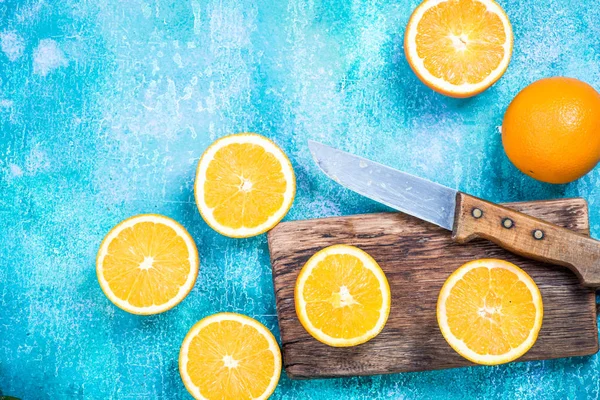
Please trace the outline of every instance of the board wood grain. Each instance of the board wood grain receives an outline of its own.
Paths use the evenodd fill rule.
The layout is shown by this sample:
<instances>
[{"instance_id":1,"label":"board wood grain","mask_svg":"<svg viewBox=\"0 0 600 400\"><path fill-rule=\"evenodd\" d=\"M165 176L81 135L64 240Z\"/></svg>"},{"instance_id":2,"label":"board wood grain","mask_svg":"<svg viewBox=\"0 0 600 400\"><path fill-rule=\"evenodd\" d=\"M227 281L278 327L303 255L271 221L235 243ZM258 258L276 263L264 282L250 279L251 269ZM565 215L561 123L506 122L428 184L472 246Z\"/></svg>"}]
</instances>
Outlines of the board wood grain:
<instances>
[{"instance_id":1,"label":"board wood grain","mask_svg":"<svg viewBox=\"0 0 600 400\"><path fill-rule=\"evenodd\" d=\"M566 268L529 260L508 252L488 241L478 240L462 245L452 242L450 232L402 213L379 213L372 214L280 223L268 236L285 371L290 378L314 378L380 374L450 368L474 365L454 352L442 337L436 321L436 304L439 291L447 277L462 264L473 259L488 257L509 260L527 271L539 286L544 301L544 320L537 342L519 361L590 355L598 352L598 337L596 323L595 290L581 286L576 276ZM390 316L384 329L378 336L365 344L349 348L332 348L315 340L304 330L297 318L294 305L294 287L297 276L304 263L317 251L327 246L341 243L357 246L372 255L385 272L390 285L392 297ZM505 204L510 208L584 234L589 234L587 203L582 199L562 199L558 200Z\"/></svg>"}]
</instances>

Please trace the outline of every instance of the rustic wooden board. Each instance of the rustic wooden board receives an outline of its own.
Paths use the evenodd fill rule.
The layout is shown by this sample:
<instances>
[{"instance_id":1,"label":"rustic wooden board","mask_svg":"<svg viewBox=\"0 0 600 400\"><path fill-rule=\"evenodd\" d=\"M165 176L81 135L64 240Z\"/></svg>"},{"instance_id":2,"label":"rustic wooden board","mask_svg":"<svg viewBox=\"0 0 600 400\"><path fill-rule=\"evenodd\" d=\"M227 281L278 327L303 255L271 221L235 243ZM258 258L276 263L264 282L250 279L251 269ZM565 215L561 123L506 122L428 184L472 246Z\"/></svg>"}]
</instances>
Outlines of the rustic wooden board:
<instances>
[{"instance_id":1,"label":"rustic wooden board","mask_svg":"<svg viewBox=\"0 0 600 400\"><path fill-rule=\"evenodd\" d=\"M453 351L441 335L436 320L436 304L438 293L446 278L463 263L477 258L490 257L509 260L526 270L539 286L544 302L544 320L537 342L520 361L589 355L598 352L595 295L594 290L580 286L574 275L568 269L531 261L509 253L487 241L476 241L463 246L452 242L448 231L401 213L380 213L317 220L286 222L279 225L268 234L285 370L290 378L309 378L380 374L450 368L473 365ZM300 269L312 254L327 246L341 243L355 245L371 254L386 273L392 292L391 312L386 326L378 336L365 344L351 348L333 348L316 341L303 328L297 318L294 305L294 285ZM587 203L582 199L564 199L550 201L507 204L511 208L582 233L589 234Z\"/></svg>"}]
</instances>

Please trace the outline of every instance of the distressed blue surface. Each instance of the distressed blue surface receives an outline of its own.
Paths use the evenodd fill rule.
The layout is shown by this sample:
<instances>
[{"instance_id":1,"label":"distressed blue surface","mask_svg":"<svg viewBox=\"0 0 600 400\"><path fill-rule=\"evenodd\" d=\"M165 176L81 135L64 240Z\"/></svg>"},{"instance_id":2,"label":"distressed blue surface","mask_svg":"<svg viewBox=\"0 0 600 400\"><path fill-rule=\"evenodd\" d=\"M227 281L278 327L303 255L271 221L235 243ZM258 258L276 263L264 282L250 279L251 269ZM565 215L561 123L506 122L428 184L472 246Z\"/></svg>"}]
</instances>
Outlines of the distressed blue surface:
<instances>
[{"instance_id":1,"label":"distressed blue surface","mask_svg":"<svg viewBox=\"0 0 600 400\"><path fill-rule=\"evenodd\" d=\"M583 195L589 201L593 236L600 237L600 173L598 169L571 185L552 186L534 181L518 172L505 157L498 132L506 106L521 88L539 78L556 75L577 77L600 89L600 9L595 1L549 0L501 0L513 24L515 36L514 56L505 76L492 88L473 99L457 100L438 95L421 84L409 68L403 53L403 30L418 0L281 0L261 1L198 0L0 0L0 391L26 399L189 399L178 374L177 351L188 329L202 317L220 311L240 311L261 321L278 334L266 236L239 241L218 235L203 222L195 206L192 191L196 162L205 148L217 137L241 131L255 131L274 139L290 157L298 177L298 196L286 220L381 211L384 207L345 190L319 173L309 156L306 139L318 140L494 201L529 200ZM599 356L585 358L336 380L291 381L283 377L274 396L278 399L565 398L598 398L600 382ZM197 240L202 267L194 290L178 307L162 315L150 317L133 316L114 307L101 292L95 276L95 256L102 237L120 220L145 212L161 213L179 220Z\"/></svg>"}]
</instances>

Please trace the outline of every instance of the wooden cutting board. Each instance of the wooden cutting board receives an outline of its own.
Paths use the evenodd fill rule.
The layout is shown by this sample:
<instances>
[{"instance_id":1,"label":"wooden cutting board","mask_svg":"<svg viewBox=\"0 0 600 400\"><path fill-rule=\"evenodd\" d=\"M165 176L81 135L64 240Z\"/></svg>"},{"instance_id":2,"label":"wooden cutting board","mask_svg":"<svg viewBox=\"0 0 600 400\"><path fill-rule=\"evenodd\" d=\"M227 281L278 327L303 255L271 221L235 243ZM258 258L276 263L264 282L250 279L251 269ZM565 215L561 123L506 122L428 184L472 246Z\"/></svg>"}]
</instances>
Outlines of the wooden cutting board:
<instances>
[{"instance_id":1,"label":"wooden cutting board","mask_svg":"<svg viewBox=\"0 0 600 400\"><path fill-rule=\"evenodd\" d=\"M439 291L447 277L457 268L467 261L487 257L509 260L527 271L539 286L544 301L544 320L537 342L519 361L590 355L598 351L595 290L580 286L575 275L565 268L540 263L516 256L487 241L477 241L463 246L452 242L448 231L401 213L380 213L373 214L281 223L268 234L285 370L290 378L309 378L380 374L450 368L473 365L452 350L441 335L436 320L436 303ZM298 273L310 256L324 247L340 243L354 245L368 252L380 264L388 279L392 293L391 310L386 326L378 336L365 344L349 348L330 347L315 340L304 330L297 318L294 305L294 286ZM584 234L589 234L587 203L581 198L537 202L510 203L506 206Z\"/></svg>"}]
</instances>

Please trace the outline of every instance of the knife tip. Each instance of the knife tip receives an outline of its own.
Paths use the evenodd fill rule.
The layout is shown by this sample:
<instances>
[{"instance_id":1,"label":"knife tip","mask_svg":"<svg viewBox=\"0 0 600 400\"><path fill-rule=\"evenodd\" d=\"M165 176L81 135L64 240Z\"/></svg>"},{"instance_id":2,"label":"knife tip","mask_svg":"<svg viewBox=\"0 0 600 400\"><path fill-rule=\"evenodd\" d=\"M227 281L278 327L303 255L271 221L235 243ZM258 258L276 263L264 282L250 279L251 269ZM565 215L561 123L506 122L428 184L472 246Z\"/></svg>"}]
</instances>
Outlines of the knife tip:
<instances>
[{"instance_id":1,"label":"knife tip","mask_svg":"<svg viewBox=\"0 0 600 400\"><path fill-rule=\"evenodd\" d=\"M328 146L322 144L316 141L308 140L308 146L313 160L318 167L327 175L328 175L322 163L323 158L327 155L323 153L327 150Z\"/></svg>"},{"instance_id":2,"label":"knife tip","mask_svg":"<svg viewBox=\"0 0 600 400\"><path fill-rule=\"evenodd\" d=\"M314 161L318 164L317 153L316 155L318 143L314 141L310 140L308 140L308 147L311 155Z\"/></svg>"},{"instance_id":3,"label":"knife tip","mask_svg":"<svg viewBox=\"0 0 600 400\"><path fill-rule=\"evenodd\" d=\"M317 142L312 140L309 140L307 141L309 150L314 159L316 160L316 156L318 151L318 149L321 144Z\"/></svg>"}]
</instances>

